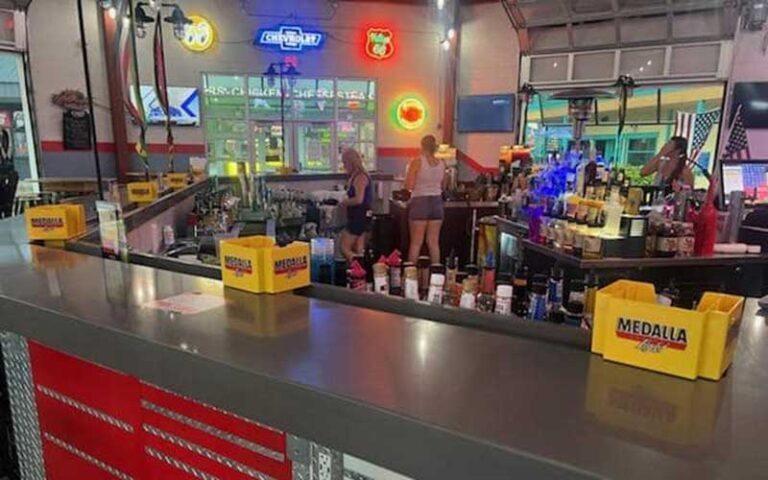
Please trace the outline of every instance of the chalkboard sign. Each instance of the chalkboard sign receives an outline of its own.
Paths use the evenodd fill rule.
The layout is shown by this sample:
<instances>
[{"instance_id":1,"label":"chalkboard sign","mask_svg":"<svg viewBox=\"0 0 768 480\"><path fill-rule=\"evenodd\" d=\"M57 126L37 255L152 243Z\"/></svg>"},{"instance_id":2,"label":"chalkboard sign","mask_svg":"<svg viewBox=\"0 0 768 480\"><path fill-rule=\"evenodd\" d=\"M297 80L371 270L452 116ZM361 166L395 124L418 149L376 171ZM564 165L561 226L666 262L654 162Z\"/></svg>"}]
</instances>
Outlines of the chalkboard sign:
<instances>
[{"instance_id":1,"label":"chalkboard sign","mask_svg":"<svg viewBox=\"0 0 768 480\"><path fill-rule=\"evenodd\" d=\"M90 121L89 114L85 112L66 111L63 117L63 142L65 150L86 150L90 149L92 145Z\"/></svg>"}]
</instances>

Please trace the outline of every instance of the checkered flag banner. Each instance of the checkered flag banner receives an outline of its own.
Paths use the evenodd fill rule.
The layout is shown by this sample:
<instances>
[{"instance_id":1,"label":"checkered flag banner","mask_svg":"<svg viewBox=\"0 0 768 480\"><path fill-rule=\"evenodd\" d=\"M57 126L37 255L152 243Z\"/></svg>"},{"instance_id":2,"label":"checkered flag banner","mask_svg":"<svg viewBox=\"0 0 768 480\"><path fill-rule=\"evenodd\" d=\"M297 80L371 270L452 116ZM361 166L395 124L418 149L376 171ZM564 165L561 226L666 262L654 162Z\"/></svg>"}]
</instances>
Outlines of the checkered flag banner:
<instances>
[{"instance_id":1,"label":"checkered flag banner","mask_svg":"<svg viewBox=\"0 0 768 480\"><path fill-rule=\"evenodd\" d=\"M734 160L750 160L751 158L746 130L744 124L742 113L742 105L739 105L732 123L728 140L725 149L724 158Z\"/></svg>"}]
</instances>

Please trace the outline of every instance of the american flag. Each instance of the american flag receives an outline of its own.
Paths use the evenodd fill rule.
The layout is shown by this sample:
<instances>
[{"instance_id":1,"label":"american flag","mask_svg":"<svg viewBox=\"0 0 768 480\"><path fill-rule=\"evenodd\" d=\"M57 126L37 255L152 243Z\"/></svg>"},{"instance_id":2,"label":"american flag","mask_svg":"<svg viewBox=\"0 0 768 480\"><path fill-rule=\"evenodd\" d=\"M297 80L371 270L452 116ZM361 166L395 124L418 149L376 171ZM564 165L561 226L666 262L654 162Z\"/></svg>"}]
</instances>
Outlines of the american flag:
<instances>
[{"instance_id":1,"label":"american flag","mask_svg":"<svg viewBox=\"0 0 768 480\"><path fill-rule=\"evenodd\" d=\"M715 109L702 113L695 113L677 112L674 135L683 137L689 140L689 156L693 162L697 161L713 127L719 121L720 115L720 109Z\"/></svg>"},{"instance_id":2,"label":"american flag","mask_svg":"<svg viewBox=\"0 0 768 480\"><path fill-rule=\"evenodd\" d=\"M742 111L742 106L739 104L732 124L728 140L725 148L725 152L724 156L726 159L745 160L751 159L747 135L743 120Z\"/></svg>"}]
</instances>

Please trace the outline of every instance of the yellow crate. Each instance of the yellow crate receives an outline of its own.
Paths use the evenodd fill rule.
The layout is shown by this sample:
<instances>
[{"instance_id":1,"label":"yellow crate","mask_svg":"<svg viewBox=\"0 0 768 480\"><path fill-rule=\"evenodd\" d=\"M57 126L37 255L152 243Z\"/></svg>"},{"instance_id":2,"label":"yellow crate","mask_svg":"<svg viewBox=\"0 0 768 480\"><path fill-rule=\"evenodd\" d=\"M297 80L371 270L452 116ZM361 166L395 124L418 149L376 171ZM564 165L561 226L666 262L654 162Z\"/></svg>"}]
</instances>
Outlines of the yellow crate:
<instances>
[{"instance_id":1,"label":"yellow crate","mask_svg":"<svg viewBox=\"0 0 768 480\"><path fill-rule=\"evenodd\" d=\"M309 244L305 242L293 242L284 247L273 247L266 250L264 267L265 291L269 293L278 293L291 290L309 285L310 281L310 251Z\"/></svg>"},{"instance_id":2,"label":"yellow crate","mask_svg":"<svg viewBox=\"0 0 768 480\"><path fill-rule=\"evenodd\" d=\"M35 241L50 241L67 240L84 234L86 229L84 205L68 204L31 207L25 211L25 216L28 239Z\"/></svg>"},{"instance_id":3,"label":"yellow crate","mask_svg":"<svg viewBox=\"0 0 768 480\"><path fill-rule=\"evenodd\" d=\"M734 346L744 305L743 297L706 292L696 310L692 310L658 305L653 284L620 280L598 291L596 301L592 351L602 355L606 359L690 379L701 377L713 380L719 380L732 361Z\"/></svg>"},{"instance_id":4,"label":"yellow crate","mask_svg":"<svg viewBox=\"0 0 768 480\"><path fill-rule=\"evenodd\" d=\"M175 191L183 189L187 186L189 177L187 173L169 173L165 175L165 180L167 187Z\"/></svg>"},{"instance_id":5,"label":"yellow crate","mask_svg":"<svg viewBox=\"0 0 768 480\"><path fill-rule=\"evenodd\" d=\"M222 279L225 285L231 287L256 293L264 293L263 267L266 250L274 245L274 241L270 237L255 236L220 241L220 262L222 270Z\"/></svg>"},{"instance_id":6,"label":"yellow crate","mask_svg":"<svg viewBox=\"0 0 768 480\"><path fill-rule=\"evenodd\" d=\"M255 236L221 241L220 248L222 275L224 285L256 293L278 293L309 285L309 245L302 242L294 242L284 247L275 246L275 242L269 237Z\"/></svg>"},{"instance_id":7,"label":"yellow crate","mask_svg":"<svg viewBox=\"0 0 768 480\"><path fill-rule=\"evenodd\" d=\"M128 193L128 201L134 203L150 203L155 201L159 195L157 183L153 181L148 182L136 182L128 183L127 187Z\"/></svg>"}]
</instances>

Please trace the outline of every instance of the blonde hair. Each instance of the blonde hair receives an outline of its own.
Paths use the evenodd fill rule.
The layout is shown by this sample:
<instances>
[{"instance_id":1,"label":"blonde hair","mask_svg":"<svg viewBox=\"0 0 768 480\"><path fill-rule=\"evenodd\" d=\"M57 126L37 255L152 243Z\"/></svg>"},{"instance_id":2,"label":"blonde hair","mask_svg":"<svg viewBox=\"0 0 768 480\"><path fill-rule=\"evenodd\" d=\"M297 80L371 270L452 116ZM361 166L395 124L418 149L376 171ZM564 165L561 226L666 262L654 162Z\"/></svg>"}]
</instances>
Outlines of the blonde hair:
<instances>
[{"instance_id":1,"label":"blonde hair","mask_svg":"<svg viewBox=\"0 0 768 480\"><path fill-rule=\"evenodd\" d=\"M420 142L422 151L431 155L433 155L437 152L438 148L437 140L434 135L429 134L423 137Z\"/></svg>"},{"instance_id":2,"label":"blonde hair","mask_svg":"<svg viewBox=\"0 0 768 480\"><path fill-rule=\"evenodd\" d=\"M350 164L354 168L348 173L361 172L366 172L362 157L359 152L352 148L347 148L342 154L342 162Z\"/></svg>"}]
</instances>

